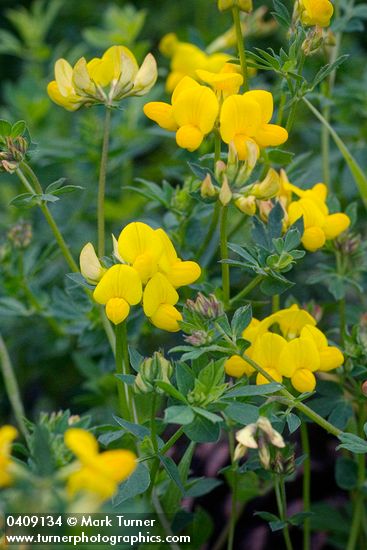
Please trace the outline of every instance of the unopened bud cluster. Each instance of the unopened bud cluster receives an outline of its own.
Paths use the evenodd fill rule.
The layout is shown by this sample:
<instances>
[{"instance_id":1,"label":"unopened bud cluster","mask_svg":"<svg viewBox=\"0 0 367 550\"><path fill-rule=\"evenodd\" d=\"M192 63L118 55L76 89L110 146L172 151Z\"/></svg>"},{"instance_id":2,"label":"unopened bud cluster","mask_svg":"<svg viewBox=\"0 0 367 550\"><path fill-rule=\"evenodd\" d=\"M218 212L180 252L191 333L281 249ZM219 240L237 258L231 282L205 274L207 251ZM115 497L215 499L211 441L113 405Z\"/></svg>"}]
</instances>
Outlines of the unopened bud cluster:
<instances>
[{"instance_id":1,"label":"unopened bud cluster","mask_svg":"<svg viewBox=\"0 0 367 550\"><path fill-rule=\"evenodd\" d=\"M141 365L139 372L135 378L134 391L137 393L145 394L154 392L163 393L163 391L156 384L157 381L161 381L169 383L173 372L173 365L160 353L155 351L153 357L145 359Z\"/></svg>"},{"instance_id":2,"label":"unopened bud cluster","mask_svg":"<svg viewBox=\"0 0 367 550\"><path fill-rule=\"evenodd\" d=\"M28 247L32 240L32 227L30 223L24 221L20 221L10 228L7 234L8 239L12 243L14 247L20 249L24 249Z\"/></svg>"},{"instance_id":3,"label":"unopened bud cluster","mask_svg":"<svg viewBox=\"0 0 367 550\"><path fill-rule=\"evenodd\" d=\"M219 317L223 314L223 307L214 294L211 294L207 297L199 292L195 301L189 299L186 303L187 308L192 312L197 313L205 318L214 320Z\"/></svg>"},{"instance_id":4,"label":"unopened bud cluster","mask_svg":"<svg viewBox=\"0 0 367 550\"><path fill-rule=\"evenodd\" d=\"M0 170L3 170L12 173L17 169L20 163L24 160L28 147L28 142L23 136L19 135L19 136L13 138L8 136L3 139L0 148Z\"/></svg>"}]
</instances>

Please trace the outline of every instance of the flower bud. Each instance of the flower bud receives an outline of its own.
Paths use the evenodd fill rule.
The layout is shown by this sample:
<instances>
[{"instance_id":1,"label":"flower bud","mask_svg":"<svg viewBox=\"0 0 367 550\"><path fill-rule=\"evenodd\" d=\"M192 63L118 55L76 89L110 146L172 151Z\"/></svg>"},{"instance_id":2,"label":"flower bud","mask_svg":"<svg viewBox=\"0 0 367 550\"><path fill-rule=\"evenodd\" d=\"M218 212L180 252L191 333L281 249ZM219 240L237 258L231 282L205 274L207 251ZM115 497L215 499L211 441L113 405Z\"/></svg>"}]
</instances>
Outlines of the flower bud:
<instances>
[{"instance_id":1,"label":"flower bud","mask_svg":"<svg viewBox=\"0 0 367 550\"><path fill-rule=\"evenodd\" d=\"M212 180L210 174L208 173L205 177L201 185L200 191L202 199L203 198L211 198L217 195L217 191L212 182Z\"/></svg>"},{"instance_id":2,"label":"flower bud","mask_svg":"<svg viewBox=\"0 0 367 550\"><path fill-rule=\"evenodd\" d=\"M280 182L278 173L274 169L270 168L265 178L262 182L256 183L252 188L250 193L258 199L263 200L269 199L275 196L278 192L280 188Z\"/></svg>"},{"instance_id":3,"label":"flower bud","mask_svg":"<svg viewBox=\"0 0 367 550\"><path fill-rule=\"evenodd\" d=\"M30 223L24 221L20 221L9 230L7 236L10 241L11 241L15 248L24 249L28 247L31 242L32 238L32 227Z\"/></svg>"},{"instance_id":4,"label":"flower bud","mask_svg":"<svg viewBox=\"0 0 367 550\"><path fill-rule=\"evenodd\" d=\"M81 273L86 280L92 284L97 284L107 269L103 268L97 256L93 246L91 243L87 243L83 248L80 254L80 258L79 260Z\"/></svg>"},{"instance_id":5,"label":"flower bud","mask_svg":"<svg viewBox=\"0 0 367 550\"><path fill-rule=\"evenodd\" d=\"M235 202L236 207L242 212L250 216L254 216L256 213L256 199L254 196L250 195L251 196L237 198Z\"/></svg>"},{"instance_id":6,"label":"flower bud","mask_svg":"<svg viewBox=\"0 0 367 550\"><path fill-rule=\"evenodd\" d=\"M186 305L190 311L198 313L204 317L210 319L215 319L222 315L223 311L223 307L214 294L211 294L207 297L199 292L195 301L191 300L187 300Z\"/></svg>"},{"instance_id":7,"label":"flower bud","mask_svg":"<svg viewBox=\"0 0 367 550\"><path fill-rule=\"evenodd\" d=\"M228 180L226 176L224 176L221 189L219 195L219 199L221 203L223 206L227 206L230 202L232 198L232 192L228 183Z\"/></svg>"},{"instance_id":8,"label":"flower bud","mask_svg":"<svg viewBox=\"0 0 367 550\"><path fill-rule=\"evenodd\" d=\"M165 393L161 389L156 387L155 383L158 381L162 381L169 383L173 372L173 368L170 362L159 352L155 352L152 358L146 358L141 365L138 375L136 376L134 388L136 393L150 393L154 391L158 393Z\"/></svg>"}]
</instances>

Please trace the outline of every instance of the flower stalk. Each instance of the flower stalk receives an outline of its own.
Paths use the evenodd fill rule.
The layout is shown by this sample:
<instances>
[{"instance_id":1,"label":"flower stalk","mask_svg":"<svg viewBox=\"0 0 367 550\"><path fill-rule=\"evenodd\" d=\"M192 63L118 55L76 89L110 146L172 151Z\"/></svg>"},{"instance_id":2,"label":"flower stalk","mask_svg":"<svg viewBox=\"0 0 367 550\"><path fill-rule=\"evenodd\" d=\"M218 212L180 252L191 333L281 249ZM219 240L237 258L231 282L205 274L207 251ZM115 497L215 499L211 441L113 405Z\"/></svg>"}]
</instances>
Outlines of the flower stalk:
<instances>
[{"instance_id":1,"label":"flower stalk","mask_svg":"<svg viewBox=\"0 0 367 550\"><path fill-rule=\"evenodd\" d=\"M97 218L98 230L98 255L101 259L105 253L105 199L106 181L110 134L111 116L111 108L106 107L105 111L104 124L102 148L99 177L98 190Z\"/></svg>"}]
</instances>

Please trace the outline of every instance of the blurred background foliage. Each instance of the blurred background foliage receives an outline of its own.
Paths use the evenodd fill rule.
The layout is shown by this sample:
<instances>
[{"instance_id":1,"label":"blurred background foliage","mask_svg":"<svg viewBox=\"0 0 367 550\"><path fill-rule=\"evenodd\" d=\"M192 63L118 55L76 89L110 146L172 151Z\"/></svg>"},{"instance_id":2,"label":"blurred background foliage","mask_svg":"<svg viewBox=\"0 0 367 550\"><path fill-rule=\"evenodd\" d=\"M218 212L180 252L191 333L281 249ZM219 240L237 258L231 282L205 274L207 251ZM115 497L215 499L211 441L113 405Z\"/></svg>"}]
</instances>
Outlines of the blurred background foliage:
<instances>
[{"instance_id":1,"label":"blurred background foliage","mask_svg":"<svg viewBox=\"0 0 367 550\"><path fill-rule=\"evenodd\" d=\"M0 42L0 117L11 121L26 120L32 141L31 162L44 188L59 178L66 178L66 183L83 187L50 206L76 258L84 242L96 240L95 208L102 133L103 108L84 109L76 113L67 112L52 103L46 93L46 85L53 77L53 63L61 56L73 62L80 56L97 57L110 45L122 43L130 47L140 62L149 50L157 57L161 78L149 96L148 101L165 98L164 79L168 71L168 61L158 52L158 43L164 34L175 31L181 40L188 40L204 48L232 25L229 13L219 14L214 0L189 0L179 3L168 0L145 0L102 2L95 0L42 0L26 1L2 0L0 4L1 19ZM76 414L90 409L94 422L109 422L114 392L113 363L96 312L74 281L65 277L67 270L41 214L37 209L20 209L8 203L23 190L14 176L2 172L0 180L0 328L10 348L29 416L34 419L42 409L48 411L69 408ZM148 98L134 98L123 102L123 109L114 112L109 164L106 214L109 232L117 234L125 223L137 218L163 224L173 236L183 257L196 259L197 243L202 241L210 211L191 197L188 191L192 178L186 163L196 156L177 148L172 137L152 125L143 115L142 107ZM367 167L365 150L367 130L367 94L366 36L362 20L351 19L343 36L342 51L351 55L338 71L335 90L331 99L333 124L363 166ZM301 186L309 186L321 180L320 125L300 104L295 127L286 148L296 154L287 170L291 181ZM316 266L320 253L309 257L292 277L299 285L287 293L302 302L322 300L324 309L333 313L334 296L321 285L307 286L305 272ZM139 352L149 353L161 346L168 347L177 341L177 337L154 330L138 316L129 322L129 332L133 346L139 335ZM344 208L357 197L354 183L338 151L332 146L331 158L332 188ZM276 52L285 41L284 30L276 29L270 36L250 37L246 46L273 47ZM161 203L132 190L143 189L136 177L158 183L167 182ZM23 221L31 224L33 237L27 247L18 246L9 231ZM276 102L280 92L273 74L261 72L253 79L253 87L272 87ZM322 55L316 55L307 61L306 70L313 74L325 63ZM4 391L0 391L0 417L9 420L10 412ZM361 307L352 305L347 312L351 320L358 321ZM240 243L249 233L245 226L232 238ZM244 283L242 274L233 272L234 283L239 289ZM201 155L213 150L209 141L201 150ZM233 228L242 215L233 210ZM219 268L209 290L219 283ZM272 4L270 0L260 3L268 6L270 15ZM268 307L263 300L257 307Z\"/></svg>"}]
</instances>

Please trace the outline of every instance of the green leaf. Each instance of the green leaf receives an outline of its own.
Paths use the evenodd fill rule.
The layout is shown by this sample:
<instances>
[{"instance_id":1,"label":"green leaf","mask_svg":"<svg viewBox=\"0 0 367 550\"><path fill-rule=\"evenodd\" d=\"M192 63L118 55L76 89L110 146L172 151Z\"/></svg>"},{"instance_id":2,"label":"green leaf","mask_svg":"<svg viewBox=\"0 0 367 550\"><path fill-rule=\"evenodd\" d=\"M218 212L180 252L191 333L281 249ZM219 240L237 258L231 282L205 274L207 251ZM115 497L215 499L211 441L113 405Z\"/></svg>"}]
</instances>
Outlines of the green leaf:
<instances>
[{"instance_id":1,"label":"green leaf","mask_svg":"<svg viewBox=\"0 0 367 550\"><path fill-rule=\"evenodd\" d=\"M269 395L278 391L283 387L277 383L267 383L269 384L255 385L245 385L241 387L233 388L235 389L227 391L224 397L227 398L249 396Z\"/></svg>"},{"instance_id":2,"label":"green leaf","mask_svg":"<svg viewBox=\"0 0 367 550\"><path fill-rule=\"evenodd\" d=\"M36 194L30 193L22 193L13 198L9 203L9 205L14 206L20 208L30 208L38 204L38 199Z\"/></svg>"},{"instance_id":3,"label":"green leaf","mask_svg":"<svg viewBox=\"0 0 367 550\"><path fill-rule=\"evenodd\" d=\"M11 135L12 128L11 124L7 121L3 119L0 119L0 136L3 137L7 137Z\"/></svg>"},{"instance_id":4,"label":"green leaf","mask_svg":"<svg viewBox=\"0 0 367 550\"><path fill-rule=\"evenodd\" d=\"M255 406L250 404L244 403L236 402L229 405L225 410L225 414L231 419L243 425L245 425L256 422L259 416L259 409Z\"/></svg>"},{"instance_id":5,"label":"green leaf","mask_svg":"<svg viewBox=\"0 0 367 550\"><path fill-rule=\"evenodd\" d=\"M340 401L335 407L332 411L328 419L333 425L342 430L346 427L349 421L353 416L353 411L352 407L350 403L345 401Z\"/></svg>"},{"instance_id":6,"label":"green leaf","mask_svg":"<svg viewBox=\"0 0 367 550\"><path fill-rule=\"evenodd\" d=\"M166 382L162 381L158 380L160 381L156 381L156 385L160 388L166 393L175 399L182 402L186 404L187 402L185 397L172 385Z\"/></svg>"},{"instance_id":7,"label":"green leaf","mask_svg":"<svg viewBox=\"0 0 367 550\"><path fill-rule=\"evenodd\" d=\"M186 496L196 498L207 494L222 484L221 480L214 478L200 478L193 481L188 489L186 489Z\"/></svg>"},{"instance_id":8,"label":"green leaf","mask_svg":"<svg viewBox=\"0 0 367 550\"><path fill-rule=\"evenodd\" d=\"M26 122L22 120L20 120L13 124L12 129L11 127L11 132L10 134L12 138L15 138L19 136L23 135L26 130Z\"/></svg>"},{"instance_id":9,"label":"green leaf","mask_svg":"<svg viewBox=\"0 0 367 550\"><path fill-rule=\"evenodd\" d=\"M289 413L286 418L289 431L291 434L295 432L299 427L301 425L301 421L299 417L295 414L293 413Z\"/></svg>"},{"instance_id":10,"label":"green leaf","mask_svg":"<svg viewBox=\"0 0 367 550\"><path fill-rule=\"evenodd\" d=\"M165 509L170 511L170 513L175 513L180 506L181 499L182 497L180 489L179 489L174 481L170 481L166 491L162 498L162 502ZM192 459L195 447L195 442L191 441L186 450L178 466L179 475L181 480L185 484L188 477L192 461Z\"/></svg>"},{"instance_id":11,"label":"green leaf","mask_svg":"<svg viewBox=\"0 0 367 550\"><path fill-rule=\"evenodd\" d=\"M205 418L210 421L210 422L215 423L223 422L223 418L220 416L210 412L202 408L198 407L193 407L193 410L199 415Z\"/></svg>"},{"instance_id":12,"label":"green leaf","mask_svg":"<svg viewBox=\"0 0 367 550\"><path fill-rule=\"evenodd\" d=\"M350 491L357 488L358 482L358 467L356 462L350 458L346 457L338 457L336 461L335 472L335 479L338 486L342 489Z\"/></svg>"},{"instance_id":13,"label":"green leaf","mask_svg":"<svg viewBox=\"0 0 367 550\"><path fill-rule=\"evenodd\" d=\"M367 453L367 442L358 436L354 434L348 433L343 433L338 436L338 438L342 443L336 449L346 449L356 454L363 454Z\"/></svg>"},{"instance_id":14,"label":"green leaf","mask_svg":"<svg viewBox=\"0 0 367 550\"><path fill-rule=\"evenodd\" d=\"M130 433L136 437L140 440L142 440L146 437L150 437L150 431L147 427L132 423L127 421L122 418L115 416L114 417L115 421L121 426L125 429L125 431Z\"/></svg>"},{"instance_id":15,"label":"green leaf","mask_svg":"<svg viewBox=\"0 0 367 550\"><path fill-rule=\"evenodd\" d=\"M194 419L194 414L192 409L188 406L184 406L178 405L180 406L174 406L168 407L165 411L164 422L169 423L184 425L190 424Z\"/></svg>"},{"instance_id":16,"label":"green leaf","mask_svg":"<svg viewBox=\"0 0 367 550\"><path fill-rule=\"evenodd\" d=\"M286 151L279 149L273 149L268 152L268 157L269 161L273 164L278 164L283 166L289 164L293 159L295 155L294 153L287 151Z\"/></svg>"},{"instance_id":17,"label":"green leaf","mask_svg":"<svg viewBox=\"0 0 367 550\"><path fill-rule=\"evenodd\" d=\"M185 495L185 490L181 480L178 468L172 458L167 456L159 455L159 459L167 473L171 479L179 489L182 495Z\"/></svg>"},{"instance_id":18,"label":"green leaf","mask_svg":"<svg viewBox=\"0 0 367 550\"><path fill-rule=\"evenodd\" d=\"M146 466L139 462L136 469L127 480L126 480L120 485L118 490L112 501L114 507L118 506L122 503L139 495L144 493L149 488L150 482L150 475L148 470Z\"/></svg>"},{"instance_id":19,"label":"green leaf","mask_svg":"<svg viewBox=\"0 0 367 550\"><path fill-rule=\"evenodd\" d=\"M197 415L195 419L192 424L186 426L184 432L187 437L193 441L200 443L205 442L214 442L218 440L220 435L220 428L219 423L214 423L201 416Z\"/></svg>"},{"instance_id":20,"label":"green leaf","mask_svg":"<svg viewBox=\"0 0 367 550\"><path fill-rule=\"evenodd\" d=\"M242 334L242 333L249 324L252 318L252 314L251 303L241 307L236 310L233 316L231 323L231 328L233 335L235 339L239 338Z\"/></svg>"}]
</instances>

